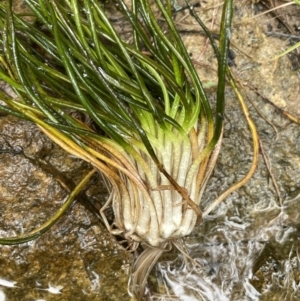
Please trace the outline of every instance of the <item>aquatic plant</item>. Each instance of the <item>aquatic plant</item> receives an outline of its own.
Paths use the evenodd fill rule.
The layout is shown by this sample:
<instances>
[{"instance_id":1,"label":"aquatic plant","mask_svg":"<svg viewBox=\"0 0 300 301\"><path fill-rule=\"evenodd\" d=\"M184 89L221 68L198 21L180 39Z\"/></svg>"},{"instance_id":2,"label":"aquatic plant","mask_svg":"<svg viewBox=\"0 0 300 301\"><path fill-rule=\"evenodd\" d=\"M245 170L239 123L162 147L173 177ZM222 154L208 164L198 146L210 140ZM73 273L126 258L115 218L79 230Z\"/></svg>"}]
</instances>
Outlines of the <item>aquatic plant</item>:
<instances>
[{"instance_id":1,"label":"aquatic plant","mask_svg":"<svg viewBox=\"0 0 300 301\"><path fill-rule=\"evenodd\" d=\"M128 42L123 39L113 26L100 3L95 0L63 0L58 1L26 0L36 19L35 23L13 13L11 0L7 0L5 4L0 3L0 24L2 32L0 78L11 86L16 94L15 99L1 91L0 110L35 123L50 138L68 152L90 163L94 168L77 186L62 209L46 223L31 233L0 240L2 244L22 243L37 237L51 227L60 216L65 213L76 196L95 171L101 172L107 180L109 197L101 212L104 222L111 233L124 236L133 251L142 242L145 250L135 262L130 291L142 298L147 277L152 267L168 245L177 243L179 239L189 234L202 220L201 199L207 182L214 167L221 145L225 103L224 94L226 74L229 81L242 101L227 65L227 53L229 46L232 11L232 0L224 1L219 43L217 48L210 34L198 17L194 15L211 40L218 60L218 77L217 100L214 114L205 91L172 19L172 0L132 0L129 6L122 0L114 1L131 27L133 40ZM248 180L256 167L255 155L251 169L245 178L224 193L204 211L206 215L230 193ZM110 225L104 212L109 205L114 210L114 222ZM159 11L165 23L163 30L153 11ZM79 118L83 115L88 115L91 121L88 125ZM257 154L257 141L254 145L254 154ZM188 7L193 15L193 7ZM255 137L255 127L252 131Z\"/></svg>"}]
</instances>

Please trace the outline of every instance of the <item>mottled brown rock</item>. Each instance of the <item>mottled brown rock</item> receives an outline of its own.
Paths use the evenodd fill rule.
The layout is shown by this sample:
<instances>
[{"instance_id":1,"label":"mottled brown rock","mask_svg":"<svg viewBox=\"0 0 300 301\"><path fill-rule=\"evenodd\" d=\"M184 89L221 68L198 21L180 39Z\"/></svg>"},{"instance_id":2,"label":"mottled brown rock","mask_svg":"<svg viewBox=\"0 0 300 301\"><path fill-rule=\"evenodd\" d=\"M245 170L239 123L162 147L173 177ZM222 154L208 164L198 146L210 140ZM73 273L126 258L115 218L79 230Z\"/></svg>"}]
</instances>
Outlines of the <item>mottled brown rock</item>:
<instances>
[{"instance_id":1,"label":"mottled brown rock","mask_svg":"<svg viewBox=\"0 0 300 301\"><path fill-rule=\"evenodd\" d=\"M131 260L131 256L118 245L86 202L86 198L79 197L74 205L60 221L48 232L32 242L13 246L0 246L0 287L9 301L42 299L49 300L130 300L127 291L128 273ZM68 195L66 187L78 182L88 169L87 164L67 154L57 147L32 124L12 117L0 117L0 237L13 236L31 231L42 224L56 212ZM101 200L106 194L104 186L100 179L95 178L90 189L89 197ZM3 286L1 280L16 281L15 288Z\"/></svg>"}]
</instances>

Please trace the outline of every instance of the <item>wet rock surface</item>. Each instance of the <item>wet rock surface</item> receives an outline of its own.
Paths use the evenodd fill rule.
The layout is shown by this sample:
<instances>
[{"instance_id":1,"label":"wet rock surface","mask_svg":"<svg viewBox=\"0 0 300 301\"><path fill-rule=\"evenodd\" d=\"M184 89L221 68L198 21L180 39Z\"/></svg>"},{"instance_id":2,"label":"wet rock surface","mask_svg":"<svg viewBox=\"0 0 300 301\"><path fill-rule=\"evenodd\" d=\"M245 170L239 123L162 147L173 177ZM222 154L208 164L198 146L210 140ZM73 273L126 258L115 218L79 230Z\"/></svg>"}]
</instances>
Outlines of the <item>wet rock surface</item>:
<instances>
[{"instance_id":1,"label":"wet rock surface","mask_svg":"<svg viewBox=\"0 0 300 301\"><path fill-rule=\"evenodd\" d=\"M11 246L0 246L0 290L5 293L7 300L120 300L129 300L127 292L128 271L132 257L122 249L110 235L93 210L86 202L87 197L97 199L100 203L104 201L105 189L102 180L96 177L86 194L77 198L77 202L57 224L52 227L50 231L33 241L24 244ZM0 117L0 237L7 237L30 232L42 224L55 213L65 200L68 194L68 190L86 174L90 167L85 163L69 155L57 147L32 124L12 117Z\"/></svg>"}]
</instances>

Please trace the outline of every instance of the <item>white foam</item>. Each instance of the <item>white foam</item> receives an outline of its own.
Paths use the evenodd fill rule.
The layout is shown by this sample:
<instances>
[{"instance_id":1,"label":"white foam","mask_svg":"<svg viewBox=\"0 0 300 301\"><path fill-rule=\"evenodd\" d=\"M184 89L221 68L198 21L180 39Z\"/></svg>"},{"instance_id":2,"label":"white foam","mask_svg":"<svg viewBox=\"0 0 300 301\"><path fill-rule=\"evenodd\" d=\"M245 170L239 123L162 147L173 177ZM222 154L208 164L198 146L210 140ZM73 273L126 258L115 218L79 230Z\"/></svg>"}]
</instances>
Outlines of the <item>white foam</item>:
<instances>
[{"instance_id":1,"label":"white foam","mask_svg":"<svg viewBox=\"0 0 300 301\"><path fill-rule=\"evenodd\" d=\"M12 288L16 286L14 285L18 282L14 281L10 281L5 279L0 278L0 284L1 286L10 287Z\"/></svg>"},{"instance_id":2,"label":"white foam","mask_svg":"<svg viewBox=\"0 0 300 301\"><path fill-rule=\"evenodd\" d=\"M0 291L0 301L5 301L6 297L5 293L1 290Z\"/></svg>"},{"instance_id":3,"label":"white foam","mask_svg":"<svg viewBox=\"0 0 300 301\"><path fill-rule=\"evenodd\" d=\"M46 289L38 288L38 290L42 290L47 291L52 294L61 294L61 289L64 287L60 285L56 286L52 286L49 282L49 287Z\"/></svg>"}]
</instances>

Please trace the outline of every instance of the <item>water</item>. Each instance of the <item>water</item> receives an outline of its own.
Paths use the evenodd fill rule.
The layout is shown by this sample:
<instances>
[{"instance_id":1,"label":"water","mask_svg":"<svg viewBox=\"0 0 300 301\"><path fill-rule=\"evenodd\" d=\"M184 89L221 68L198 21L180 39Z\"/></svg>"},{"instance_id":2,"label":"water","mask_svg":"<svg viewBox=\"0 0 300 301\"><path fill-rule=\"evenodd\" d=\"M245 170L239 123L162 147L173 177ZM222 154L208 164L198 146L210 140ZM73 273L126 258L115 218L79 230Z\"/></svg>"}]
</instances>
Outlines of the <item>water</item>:
<instances>
[{"instance_id":1,"label":"water","mask_svg":"<svg viewBox=\"0 0 300 301\"><path fill-rule=\"evenodd\" d=\"M210 233L201 237L196 235L187 239L186 244L188 252L195 262L191 264L185 260L183 255L179 255L175 260L163 260L157 265L155 273L158 280L158 292L152 296L151 300L177 300L188 301L192 300L223 301L248 301L269 300L267 296L272 295L275 300L300 300L292 298L300 298L299 287L299 278L295 274L295 270L299 269L300 263L298 253L297 231L293 226L282 229L281 224L284 220L284 213L266 227L254 231L250 225L245 229L238 229L227 222L220 223L211 229ZM294 296L291 298L283 299L275 294Z\"/></svg>"},{"instance_id":2,"label":"water","mask_svg":"<svg viewBox=\"0 0 300 301\"><path fill-rule=\"evenodd\" d=\"M157 273L160 275L161 281L168 289L164 294L170 296L170 300L214 300L218 301L241 300L258 300L261 294L249 283L253 275L252 269L256 255L260 253L264 247L264 244L256 241L240 242L235 242L224 232L220 231L223 235L223 239L227 241L222 243L217 240L211 239L208 243L187 245L190 254L199 267L188 268L182 256L178 257L175 262L169 261L161 262L157 267ZM152 300L164 300L165 297L161 298L154 296Z\"/></svg>"}]
</instances>

